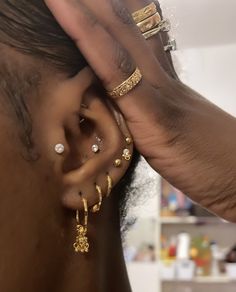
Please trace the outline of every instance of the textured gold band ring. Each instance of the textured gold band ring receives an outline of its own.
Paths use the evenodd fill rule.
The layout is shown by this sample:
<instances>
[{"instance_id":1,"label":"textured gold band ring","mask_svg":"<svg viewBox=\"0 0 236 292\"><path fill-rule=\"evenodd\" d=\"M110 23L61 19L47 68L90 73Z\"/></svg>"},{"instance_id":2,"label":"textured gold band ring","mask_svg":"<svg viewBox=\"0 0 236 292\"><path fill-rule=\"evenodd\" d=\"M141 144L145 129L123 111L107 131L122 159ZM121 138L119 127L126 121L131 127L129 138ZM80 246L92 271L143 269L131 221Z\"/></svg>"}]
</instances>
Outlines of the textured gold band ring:
<instances>
[{"instance_id":1,"label":"textured gold band ring","mask_svg":"<svg viewBox=\"0 0 236 292\"><path fill-rule=\"evenodd\" d=\"M160 32L169 32L171 28L171 25L169 20L167 19L165 19L161 21L157 27L150 30L144 33L143 32L143 36L146 38L144 39L148 39L157 34Z\"/></svg>"},{"instance_id":2,"label":"textured gold band ring","mask_svg":"<svg viewBox=\"0 0 236 292\"><path fill-rule=\"evenodd\" d=\"M137 23L137 25L142 33L148 32L150 30L156 27L160 24L161 21L161 17L159 13L158 12L153 15L149 17L141 22Z\"/></svg>"},{"instance_id":3,"label":"textured gold band ring","mask_svg":"<svg viewBox=\"0 0 236 292\"><path fill-rule=\"evenodd\" d=\"M157 12L157 8L155 3L154 2L137 11L133 13L132 12L132 16L136 24L155 14Z\"/></svg>"},{"instance_id":4,"label":"textured gold band ring","mask_svg":"<svg viewBox=\"0 0 236 292\"><path fill-rule=\"evenodd\" d=\"M121 97L127 94L137 86L141 81L143 77L139 69L137 67L136 69L132 75L126 80L121 84L111 91L108 91L108 93L111 97L116 98Z\"/></svg>"}]
</instances>

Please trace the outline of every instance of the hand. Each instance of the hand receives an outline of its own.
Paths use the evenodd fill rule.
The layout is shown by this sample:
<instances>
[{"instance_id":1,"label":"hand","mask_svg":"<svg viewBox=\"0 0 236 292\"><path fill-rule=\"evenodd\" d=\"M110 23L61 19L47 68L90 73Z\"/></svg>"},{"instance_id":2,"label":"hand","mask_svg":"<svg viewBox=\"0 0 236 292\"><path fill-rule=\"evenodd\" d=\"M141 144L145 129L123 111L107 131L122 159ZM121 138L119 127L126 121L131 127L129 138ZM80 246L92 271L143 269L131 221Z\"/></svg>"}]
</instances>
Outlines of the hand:
<instances>
[{"instance_id":1,"label":"hand","mask_svg":"<svg viewBox=\"0 0 236 292\"><path fill-rule=\"evenodd\" d=\"M63 28L75 42L107 90L112 90L130 76L138 65L143 75L143 80L137 87L124 97L115 100L126 120L133 137L137 149L146 159L151 166L170 182L194 200L221 216L232 221L236 221L236 137L235 139L236 125L235 119L209 102L168 74L174 75L172 68L163 50L163 44L158 36L147 42L144 39L132 19L128 10L121 1L107 0L88 0L44 0ZM141 0L126 0L126 5L135 10L147 5L147 1Z\"/></svg>"}]
</instances>

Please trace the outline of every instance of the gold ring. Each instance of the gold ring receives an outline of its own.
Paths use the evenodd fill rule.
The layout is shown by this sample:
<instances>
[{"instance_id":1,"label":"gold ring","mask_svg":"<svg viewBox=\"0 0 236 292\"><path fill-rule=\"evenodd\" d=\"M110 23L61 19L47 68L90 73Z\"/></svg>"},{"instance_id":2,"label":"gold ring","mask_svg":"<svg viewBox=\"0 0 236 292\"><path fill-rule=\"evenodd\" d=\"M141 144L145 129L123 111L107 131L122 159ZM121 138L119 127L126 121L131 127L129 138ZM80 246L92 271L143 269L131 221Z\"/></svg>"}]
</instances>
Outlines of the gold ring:
<instances>
[{"instance_id":1,"label":"gold ring","mask_svg":"<svg viewBox=\"0 0 236 292\"><path fill-rule=\"evenodd\" d=\"M137 26L141 29L139 30L143 33L147 32L152 29L156 27L160 24L161 20L161 17L159 13L158 12L146 19L141 22L137 23Z\"/></svg>"},{"instance_id":2,"label":"gold ring","mask_svg":"<svg viewBox=\"0 0 236 292\"><path fill-rule=\"evenodd\" d=\"M148 39L162 31L162 32L166 32L170 31L171 27L170 21L167 19L163 20L162 20L157 27L150 30L144 33L143 32L143 36L146 38L144 39Z\"/></svg>"},{"instance_id":3,"label":"gold ring","mask_svg":"<svg viewBox=\"0 0 236 292\"><path fill-rule=\"evenodd\" d=\"M96 190L99 196L99 202L95 205L93 206L91 211L93 212L91 213L96 213L100 211L102 203L103 198L102 191L101 187L97 185L96 186Z\"/></svg>"},{"instance_id":4,"label":"gold ring","mask_svg":"<svg viewBox=\"0 0 236 292\"><path fill-rule=\"evenodd\" d=\"M132 12L132 16L136 24L155 14L157 12L157 8L155 3L153 1L152 3L145 7L133 13Z\"/></svg>"},{"instance_id":5,"label":"gold ring","mask_svg":"<svg viewBox=\"0 0 236 292\"><path fill-rule=\"evenodd\" d=\"M137 86L141 81L143 76L138 68L136 68L136 69L132 75L126 80L121 84L111 91L108 91L108 93L111 97L116 98L121 97L127 94Z\"/></svg>"}]
</instances>

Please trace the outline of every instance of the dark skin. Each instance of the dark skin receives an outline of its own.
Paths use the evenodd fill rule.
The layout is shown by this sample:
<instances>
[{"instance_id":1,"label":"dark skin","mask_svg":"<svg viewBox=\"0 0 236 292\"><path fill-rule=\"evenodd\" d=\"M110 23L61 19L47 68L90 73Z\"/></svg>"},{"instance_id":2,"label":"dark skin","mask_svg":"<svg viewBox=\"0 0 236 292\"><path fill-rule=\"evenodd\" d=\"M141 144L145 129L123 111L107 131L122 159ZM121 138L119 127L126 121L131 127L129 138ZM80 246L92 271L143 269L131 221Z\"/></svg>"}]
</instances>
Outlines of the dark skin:
<instances>
[{"instance_id":1,"label":"dark skin","mask_svg":"<svg viewBox=\"0 0 236 292\"><path fill-rule=\"evenodd\" d=\"M1 127L0 140L4 142L1 150L1 194L1 222L8 223L1 226L1 255L1 271L0 286L2 291L40 292L44 291L69 292L130 292L130 288L125 268L120 237L118 198L115 193L104 202L102 211L98 214L90 215L89 222L90 253L86 255L75 254L72 247L75 235L75 209L82 211L81 199L77 194L81 191L91 207L97 200L97 195L94 189L94 181L100 184L104 193L106 189L105 175L108 170L112 176L115 184L121 179L128 167L128 163L116 170L112 166L114 159L120 156L125 145L123 138L129 133L124 122L118 124L107 105L99 101L102 96L89 90L94 84L94 76L91 70L87 68L71 79L54 71L45 72L36 99L30 99L29 104L34 126L33 137L41 159L31 164L23 159L21 154L25 152L18 139L19 129L9 115L1 115L0 123ZM112 89L127 77L134 61L141 68L145 78L142 83L132 93L116 101L125 117L138 149L146 158L150 165L173 183L204 205L221 215L233 219L233 207L228 214L227 198L218 205L212 203L221 195L218 186L214 185L215 180L222 189L221 179L227 168L233 169L233 157L227 158L226 152L233 153L232 141L225 146L224 141L214 142L214 134L217 138L220 130L226 141L233 137L234 119L215 107L181 84L171 79L162 68L174 75L172 68L163 50L163 44L159 36L145 43L132 22L126 25L109 9L111 2L106 0L98 0L101 10L95 12L92 0L80 1L86 4L90 12L76 17L84 10L74 1L59 1L48 0L47 3L65 30L75 39L93 69L103 82L106 89ZM111 36L106 34L103 27L109 27L116 38L130 53L132 60L126 59L127 54L119 54L124 62L123 71L118 70L120 59L117 59L117 45ZM98 132L102 136L108 151L103 151L97 156L92 155L90 149ZM88 120L92 120L94 127L82 129L74 112L82 112ZM141 0L127 0L127 5L132 12L142 7L149 2ZM67 150L63 156L57 156L53 150L54 145L59 142L65 144ZM84 110L81 106L81 102L89 104L89 110ZM93 14L98 18L98 22L90 21ZM220 151L221 155L215 155L216 145ZM33 60L22 60L24 64ZM107 62L103 62L103 53ZM57 4L57 11L52 7ZM109 10L106 14L102 8ZM228 194L226 186L223 191ZM209 189L209 179L212 183ZM199 179L202 183L199 187ZM213 194L213 186L216 190Z\"/></svg>"},{"instance_id":2,"label":"dark skin","mask_svg":"<svg viewBox=\"0 0 236 292\"><path fill-rule=\"evenodd\" d=\"M69 1L62 0L59 5L56 0L45 0L47 4L63 28L74 40L105 87L108 91L113 89L131 75L137 65L143 73L142 83L124 97L115 100L125 118L138 150L146 159L151 166L170 182L204 207L230 221L236 221L236 198L235 193L236 155L232 155L236 148L236 140L233 139L236 128L235 118L220 109L180 82L170 77L165 71L169 66L160 66L166 62L161 60L160 46L153 40L146 42L126 11L121 1L114 1L100 0L95 7L93 0ZM150 1L126 0L125 4L133 10L144 6ZM96 9L98 4L101 9ZM154 39L158 42L158 38Z\"/></svg>"}]
</instances>

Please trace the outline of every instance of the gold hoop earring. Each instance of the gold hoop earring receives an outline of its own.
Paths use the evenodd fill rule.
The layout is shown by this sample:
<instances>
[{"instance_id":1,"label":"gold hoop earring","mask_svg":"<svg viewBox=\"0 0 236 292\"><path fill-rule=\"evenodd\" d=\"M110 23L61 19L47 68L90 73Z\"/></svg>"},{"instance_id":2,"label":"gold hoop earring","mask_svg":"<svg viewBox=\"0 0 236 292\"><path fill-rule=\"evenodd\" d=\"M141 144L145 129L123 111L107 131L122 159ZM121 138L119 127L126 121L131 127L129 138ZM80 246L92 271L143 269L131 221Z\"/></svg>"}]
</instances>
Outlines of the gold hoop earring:
<instances>
[{"instance_id":1,"label":"gold hoop earring","mask_svg":"<svg viewBox=\"0 0 236 292\"><path fill-rule=\"evenodd\" d=\"M89 246L87 234L88 230L88 207L87 200L83 198L82 200L84 205L84 224L81 224L80 221L79 211L77 209L76 214L76 221L77 225L76 226L76 230L77 234L75 244L74 242L73 246L76 253L82 252L80 253L88 253L89 251Z\"/></svg>"},{"instance_id":2,"label":"gold hoop earring","mask_svg":"<svg viewBox=\"0 0 236 292\"><path fill-rule=\"evenodd\" d=\"M101 187L97 185L96 186L96 190L99 196L99 200L98 204L94 205L92 209L92 212L95 213L99 212L101 208L103 198L102 191Z\"/></svg>"},{"instance_id":3,"label":"gold hoop earring","mask_svg":"<svg viewBox=\"0 0 236 292\"><path fill-rule=\"evenodd\" d=\"M109 197L112 191L113 186L113 182L111 176L109 175L107 175L107 182L108 186L107 191L107 195L105 196Z\"/></svg>"}]
</instances>

